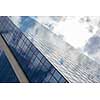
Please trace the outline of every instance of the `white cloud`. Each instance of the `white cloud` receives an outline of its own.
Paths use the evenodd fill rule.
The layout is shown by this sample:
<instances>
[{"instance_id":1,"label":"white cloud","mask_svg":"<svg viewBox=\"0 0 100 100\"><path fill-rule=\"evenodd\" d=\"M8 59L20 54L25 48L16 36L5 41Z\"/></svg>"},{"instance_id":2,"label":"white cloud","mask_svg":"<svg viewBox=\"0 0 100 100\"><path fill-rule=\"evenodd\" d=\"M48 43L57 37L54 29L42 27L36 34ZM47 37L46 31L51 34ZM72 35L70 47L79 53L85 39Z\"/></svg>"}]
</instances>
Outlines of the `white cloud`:
<instances>
[{"instance_id":1,"label":"white cloud","mask_svg":"<svg viewBox=\"0 0 100 100\"><path fill-rule=\"evenodd\" d=\"M56 24L56 23L60 21L62 17L60 16L53 16L55 17L51 16L37 16L37 18L35 18L37 21L43 25L51 30L53 29Z\"/></svg>"},{"instance_id":2,"label":"white cloud","mask_svg":"<svg viewBox=\"0 0 100 100\"><path fill-rule=\"evenodd\" d=\"M67 19L64 21L59 22L56 27L55 27L53 31L57 34L62 34L64 36L64 40L69 43L76 48L81 48L85 45L89 38L93 36L94 34L95 33L90 33L88 29L89 28L89 24L86 23L82 24L84 23L79 23L79 21L80 17L71 17L73 18L69 18L67 21Z\"/></svg>"}]
</instances>

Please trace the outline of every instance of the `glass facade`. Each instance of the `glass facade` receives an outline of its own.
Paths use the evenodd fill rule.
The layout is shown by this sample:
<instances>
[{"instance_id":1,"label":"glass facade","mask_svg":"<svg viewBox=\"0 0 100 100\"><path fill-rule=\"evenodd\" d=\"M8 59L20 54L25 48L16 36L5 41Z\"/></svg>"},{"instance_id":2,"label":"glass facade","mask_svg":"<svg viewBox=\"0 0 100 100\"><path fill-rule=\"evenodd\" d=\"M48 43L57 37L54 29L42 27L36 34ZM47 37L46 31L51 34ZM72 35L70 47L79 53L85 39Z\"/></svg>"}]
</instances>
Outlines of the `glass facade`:
<instances>
[{"instance_id":1,"label":"glass facade","mask_svg":"<svg viewBox=\"0 0 100 100\"><path fill-rule=\"evenodd\" d=\"M18 80L16 75L13 70L5 54L3 50L0 48L0 82L2 83L6 82L7 83L16 83L20 81Z\"/></svg>"},{"instance_id":2,"label":"glass facade","mask_svg":"<svg viewBox=\"0 0 100 100\"><path fill-rule=\"evenodd\" d=\"M2 33L2 36L5 41L8 45L15 57L25 74L30 82L43 83L63 83L68 81L55 69L55 68L46 58L34 45L21 31L20 29L16 27L8 17L0 17L0 33Z\"/></svg>"}]
</instances>

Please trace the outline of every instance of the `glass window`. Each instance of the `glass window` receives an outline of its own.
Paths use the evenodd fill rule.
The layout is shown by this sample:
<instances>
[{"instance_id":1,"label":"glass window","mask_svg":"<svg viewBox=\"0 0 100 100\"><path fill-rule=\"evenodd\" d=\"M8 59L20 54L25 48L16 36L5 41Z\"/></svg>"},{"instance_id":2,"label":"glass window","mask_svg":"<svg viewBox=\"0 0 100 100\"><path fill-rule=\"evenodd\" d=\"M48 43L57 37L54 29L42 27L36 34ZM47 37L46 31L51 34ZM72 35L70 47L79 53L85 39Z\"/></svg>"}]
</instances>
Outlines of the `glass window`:
<instances>
[{"instance_id":1,"label":"glass window","mask_svg":"<svg viewBox=\"0 0 100 100\"><path fill-rule=\"evenodd\" d=\"M33 55L31 61L31 63L33 63L36 57L37 56Z\"/></svg>"},{"instance_id":2,"label":"glass window","mask_svg":"<svg viewBox=\"0 0 100 100\"><path fill-rule=\"evenodd\" d=\"M16 49L19 54L20 51L20 47L17 45Z\"/></svg>"},{"instance_id":3,"label":"glass window","mask_svg":"<svg viewBox=\"0 0 100 100\"><path fill-rule=\"evenodd\" d=\"M32 56L34 57L33 53L30 49L27 54L30 59Z\"/></svg>"},{"instance_id":4,"label":"glass window","mask_svg":"<svg viewBox=\"0 0 100 100\"><path fill-rule=\"evenodd\" d=\"M2 32L3 28L2 23L0 26L0 34Z\"/></svg>"},{"instance_id":5,"label":"glass window","mask_svg":"<svg viewBox=\"0 0 100 100\"><path fill-rule=\"evenodd\" d=\"M41 60L43 56L41 53L38 53L37 57Z\"/></svg>"},{"instance_id":6,"label":"glass window","mask_svg":"<svg viewBox=\"0 0 100 100\"><path fill-rule=\"evenodd\" d=\"M27 37L25 35L23 40L24 40L25 43L27 41Z\"/></svg>"},{"instance_id":7,"label":"glass window","mask_svg":"<svg viewBox=\"0 0 100 100\"><path fill-rule=\"evenodd\" d=\"M67 82L66 81L62 76L60 80L58 81L61 83Z\"/></svg>"},{"instance_id":8,"label":"glass window","mask_svg":"<svg viewBox=\"0 0 100 100\"><path fill-rule=\"evenodd\" d=\"M37 68L37 70L40 70L42 68L43 64L40 62Z\"/></svg>"},{"instance_id":9,"label":"glass window","mask_svg":"<svg viewBox=\"0 0 100 100\"><path fill-rule=\"evenodd\" d=\"M32 42L29 41L25 35L24 37L24 34L15 26L11 23L11 21L8 22L10 23L5 27L8 29L10 29L10 24L13 32L12 36L11 34L9 35L7 34L3 36L7 38L6 41L9 41L11 37L11 39L13 40L8 43L13 51L15 52L14 54L16 57L18 61L22 66L25 73L28 77L31 83L32 82L64 82L66 81L61 75L48 60L49 59L45 59L47 58L43 55L42 54L32 43ZM17 48L13 48L12 49L12 45L14 47L15 44L17 44ZM7 23L8 21L6 20L7 21L6 23L2 23L6 25ZM4 26L3 29L5 28ZM17 50L18 52L15 51ZM6 62L5 64L7 65ZM26 57L25 55L26 53Z\"/></svg>"},{"instance_id":10,"label":"glass window","mask_svg":"<svg viewBox=\"0 0 100 100\"><path fill-rule=\"evenodd\" d=\"M0 82L7 83L19 82L19 81L15 73L12 68L12 67L9 62L4 52L2 50L0 53ZM6 74L5 75L5 73L6 73Z\"/></svg>"},{"instance_id":11,"label":"glass window","mask_svg":"<svg viewBox=\"0 0 100 100\"><path fill-rule=\"evenodd\" d=\"M36 49L37 50L33 53L36 55L40 52Z\"/></svg>"},{"instance_id":12,"label":"glass window","mask_svg":"<svg viewBox=\"0 0 100 100\"><path fill-rule=\"evenodd\" d=\"M26 45L29 46L31 44L29 40L27 38L27 41L25 41Z\"/></svg>"},{"instance_id":13,"label":"glass window","mask_svg":"<svg viewBox=\"0 0 100 100\"><path fill-rule=\"evenodd\" d=\"M25 53L28 47L25 43L24 44L23 48L22 48Z\"/></svg>"},{"instance_id":14,"label":"glass window","mask_svg":"<svg viewBox=\"0 0 100 100\"><path fill-rule=\"evenodd\" d=\"M17 38L15 37L17 36L13 36L12 41L15 42Z\"/></svg>"},{"instance_id":15,"label":"glass window","mask_svg":"<svg viewBox=\"0 0 100 100\"><path fill-rule=\"evenodd\" d=\"M52 83L57 83L56 79L54 77L50 77L52 78L48 81Z\"/></svg>"},{"instance_id":16,"label":"glass window","mask_svg":"<svg viewBox=\"0 0 100 100\"><path fill-rule=\"evenodd\" d=\"M18 45L21 49L24 44L24 41L21 39L20 38Z\"/></svg>"},{"instance_id":17,"label":"glass window","mask_svg":"<svg viewBox=\"0 0 100 100\"><path fill-rule=\"evenodd\" d=\"M48 72L49 70L44 66L42 66L41 70L44 72Z\"/></svg>"},{"instance_id":18,"label":"glass window","mask_svg":"<svg viewBox=\"0 0 100 100\"><path fill-rule=\"evenodd\" d=\"M30 48L32 47L28 46L27 45L27 50L25 51L27 55L28 58L29 56L29 60L32 56L29 55L30 50L31 52Z\"/></svg>"},{"instance_id":19,"label":"glass window","mask_svg":"<svg viewBox=\"0 0 100 100\"><path fill-rule=\"evenodd\" d=\"M12 33L12 32L14 28L12 24L10 22L9 29L11 33Z\"/></svg>"},{"instance_id":20,"label":"glass window","mask_svg":"<svg viewBox=\"0 0 100 100\"><path fill-rule=\"evenodd\" d=\"M48 74L47 75L43 82L49 82L49 80L52 76L50 73Z\"/></svg>"},{"instance_id":21,"label":"glass window","mask_svg":"<svg viewBox=\"0 0 100 100\"><path fill-rule=\"evenodd\" d=\"M36 47L33 45L32 44L31 51L34 53L36 51Z\"/></svg>"},{"instance_id":22,"label":"glass window","mask_svg":"<svg viewBox=\"0 0 100 100\"><path fill-rule=\"evenodd\" d=\"M61 77L60 73L56 70L55 69L55 73L53 75L58 81Z\"/></svg>"},{"instance_id":23,"label":"glass window","mask_svg":"<svg viewBox=\"0 0 100 100\"><path fill-rule=\"evenodd\" d=\"M8 22L5 26L5 29L7 32L8 28L7 30L8 26Z\"/></svg>"},{"instance_id":24,"label":"glass window","mask_svg":"<svg viewBox=\"0 0 100 100\"><path fill-rule=\"evenodd\" d=\"M33 64L31 63L29 63L28 68L31 69L33 68Z\"/></svg>"},{"instance_id":25,"label":"glass window","mask_svg":"<svg viewBox=\"0 0 100 100\"><path fill-rule=\"evenodd\" d=\"M23 58L25 55L25 51L24 53L22 49L20 53Z\"/></svg>"},{"instance_id":26,"label":"glass window","mask_svg":"<svg viewBox=\"0 0 100 100\"><path fill-rule=\"evenodd\" d=\"M46 60L44 64L46 67L47 68L49 69L51 66L51 64Z\"/></svg>"},{"instance_id":27,"label":"glass window","mask_svg":"<svg viewBox=\"0 0 100 100\"><path fill-rule=\"evenodd\" d=\"M43 64L46 60L46 58L44 56L41 61Z\"/></svg>"},{"instance_id":28,"label":"glass window","mask_svg":"<svg viewBox=\"0 0 100 100\"><path fill-rule=\"evenodd\" d=\"M53 65L50 72L53 74L55 70L55 68L53 68Z\"/></svg>"},{"instance_id":29,"label":"glass window","mask_svg":"<svg viewBox=\"0 0 100 100\"><path fill-rule=\"evenodd\" d=\"M20 40L22 36L20 33L21 33L21 32L17 34L17 39L19 39ZM19 31L18 30L18 32L19 32Z\"/></svg>"},{"instance_id":30,"label":"glass window","mask_svg":"<svg viewBox=\"0 0 100 100\"><path fill-rule=\"evenodd\" d=\"M8 36L7 37L9 41L10 36L11 38L11 33L8 33L4 35Z\"/></svg>"},{"instance_id":31,"label":"glass window","mask_svg":"<svg viewBox=\"0 0 100 100\"><path fill-rule=\"evenodd\" d=\"M5 20L2 24L4 29L5 29L6 24L7 24Z\"/></svg>"},{"instance_id":32,"label":"glass window","mask_svg":"<svg viewBox=\"0 0 100 100\"><path fill-rule=\"evenodd\" d=\"M40 67L42 68L43 65L40 61L39 66Z\"/></svg>"},{"instance_id":33,"label":"glass window","mask_svg":"<svg viewBox=\"0 0 100 100\"><path fill-rule=\"evenodd\" d=\"M24 34L23 36L22 34L21 40L24 40L25 38Z\"/></svg>"},{"instance_id":34,"label":"glass window","mask_svg":"<svg viewBox=\"0 0 100 100\"><path fill-rule=\"evenodd\" d=\"M14 28L13 32L17 34L16 31L17 33L16 29L17 31L17 27L14 27Z\"/></svg>"},{"instance_id":35,"label":"glass window","mask_svg":"<svg viewBox=\"0 0 100 100\"><path fill-rule=\"evenodd\" d=\"M37 57L33 62L32 62L35 67L37 67L39 65L40 61Z\"/></svg>"}]
</instances>

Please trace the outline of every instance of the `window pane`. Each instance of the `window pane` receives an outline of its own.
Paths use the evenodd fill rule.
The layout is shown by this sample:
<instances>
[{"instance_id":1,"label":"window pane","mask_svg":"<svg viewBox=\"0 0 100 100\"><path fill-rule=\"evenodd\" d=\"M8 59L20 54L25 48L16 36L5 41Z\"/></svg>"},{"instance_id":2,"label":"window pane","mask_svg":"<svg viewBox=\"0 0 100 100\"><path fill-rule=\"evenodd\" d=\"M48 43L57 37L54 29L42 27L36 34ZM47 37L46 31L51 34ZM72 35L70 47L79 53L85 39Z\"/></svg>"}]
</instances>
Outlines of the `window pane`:
<instances>
[{"instance_id":1,"label":"window pane","mask_svg":"<svg viewBox=\"0 0 100 100\"><path fill-rule=\"evenodd\" d=\"M37 56L33 55L31 61L31 63L33 63L36 57Z\"/></svg>"},{"instance_id":2,"label":"window pane","mask_svg":"<svg viewBox=\"0 0 100 100\"><path fill-rule=\"evenodd\" d=\"M50 73L51 72L53 74L55 70L55 67L54 69L52 65Z\"/></svg>"},{"instance_id":3,"label":"window pane","mask_svg":"<svg viewBox=\"0 0 100 100\"><path fill-rule=\"evenodd\" d=\"M50 79L52 75L50 73L48 74L47 75L43 82L46 81L44 82L49 82L49 78Z\"/></svg>"},{"instance_id":4,"label":"window pane","mask_svg":"<svg viewBox=\"0 0 100 100\"><path fill-rule=\"evenodd\" d=\"M25 53L28 47L24 42L23 50Z\"/></svg>"},{"instance_id":5,"label":"window pane","mask_svg":"<svg viewBox=\"0 0 100 100\"><path fill-rule=\"evenodd\" d=\"M48 70L51 66L51 64L46 60L44 64Z\"/></svg>"},{"instance_id":6,"label":"window pane","mask_svg":"<svg viewBox=\"0 0 100 100\"><path fill-rule=\"evenodd\" d=\"M57 69L54 74L53 74L56 79L59 80L61 76L58 72Z\"/></svg>"},{"instance_id":7,"label":"window pane","mask_svg":"<svg viewBox=\"0 0 100 100\"><path fill-rule=\"evenodd\" d=\"M62 76L61 79L59 81L60 83L64 83L66 81Z\"/></svg>"},{"instance_id":8,"label":"window pane","mask_svg":"<svg viewBox=\"0 0 100 100\"><path fill-rule=\"evenodd\" d=\"M37 57L41 60L43 56L41 53L38 53Z\"/></svg>"},{"instance_id":9,"label":"window pane","mask_svg":"<svg viewBox=\"0 0 100 100\"><path fill-rule=\"evenodd\" d=\"M38 58L36 58L33 63L33 64L36 68L40 62Z\"/></svg>"},{"instance_id":10,"label":"window pane","mask_svg":"<svg viewBox=\"0 0 100 100\"><path fill-rule=\"evenodd\" d=\"M20 38L18 45L20 47L22 47L24 43L25 42L21 39Z\"/></svg>"},{"instance_id":11,"label":"window pane","mask_svg":"<svg viewBox=\"0 0 100 100\"><path fill-rule=\"evenodd\" d=\"M41 61L43 64L46 60L46 58L44 56Z\"/></svg>"},{"instance_id":12,"label":"window pane","mask_svg":"<svg viewBox=\"0 0 100 100\"><path fill-rule=\"evenodd\" d=\"M37 50L33 53L36 55L38 55L39 51L36 49Z\"/></svg>"},{"instance_id":13,"label":"window pane","mask_svg":"<svg viewBox=\"0 0 100 100\"><path fill-rule=\"evenodd\" d=\"M29 46L31 44L29 40L25 41L27 46Z\"/></svg>"},{"instance_id":14,"label":"window pane","mask_svg":"<svg viewBox=\"0 0 100 100\"><path fill-rule=\"evenodd\" d=\"M32 45L31 50L33 53L36 51L36 47L35 49L34 45Z\"/></svg>"},{"instance_id":15,"label":"window pane","mask_svg":"<svg viewBox=\"0 0 100 100\"><path fill-rule=\"evenodd\" d=\"M53 76L49 81L49 82L53 83L57 83L57 82Z\"/></svg>"}]
</instances>

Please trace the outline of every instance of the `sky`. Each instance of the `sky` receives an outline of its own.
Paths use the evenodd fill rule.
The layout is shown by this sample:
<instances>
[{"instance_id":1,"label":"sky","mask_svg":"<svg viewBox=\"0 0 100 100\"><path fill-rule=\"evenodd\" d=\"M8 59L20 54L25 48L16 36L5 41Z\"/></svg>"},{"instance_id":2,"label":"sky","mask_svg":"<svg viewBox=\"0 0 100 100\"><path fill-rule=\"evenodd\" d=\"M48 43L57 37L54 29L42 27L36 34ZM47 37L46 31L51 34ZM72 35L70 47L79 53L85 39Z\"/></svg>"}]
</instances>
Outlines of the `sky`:
<instances>
[{"instance_id":1,"label":"sky","mask_svg":"<svg viewBox=\"0 0 100 100\"><path fill-rule=\"evenodd\" d=\"M51 18L47 16L43 17L44 16L38 16L36 20L37 20L42 24L45 26L46 26L57 35L61 37L62 40L62 37L64 41L68 43L72 46L78 50L79 50L86 55L97 62L100 63L100 55L99 57L100 53L100 17L98 16L68 16L63 18L64 20L61 19L61 20L56 21ZM50 29L48 26L48 24L52 24L53 25L53 29Z\"/></svg>"},{"instance_id":2,"label":"sky","mask_svg":"<svg viewBox=\"0 0 100 100\"><path fill-rule=\"evenodd\" d=\"M35 19L45 26L54 32L55 34L63 36L64 41L65 41L72 45L73 47L78 48L82 48L84 45L85 47L85 45L89 38L93 36L96 32L97 28L95 24L97 24L94 22L96 22L98 18L96 17L97 18L93 17L90 17L91 21L90 22L86 22L86 17L74 16L64 17L63 15L64 20L62 20L62 17L60 20L56 21L52 18L47 16L43 17L45 16L39 16ZM53 29L50 29L52 28L48 26L51 25L52 25ZM80 19L84 18L83 19L83 20Z\"/></svg>"},{"instance_id":3,"label":"sky","mask_svg":"<svg viewBox=\"0 0 100 100\"><path fill-rule=\"evenodd\" d=\"M22 31L30 34L31 35L30 39L34 37L35 36L34 34L35 26L34 19L38 21L41 24L53 32L62 39L66 42L68 43L75 48L80 50L83 53L96 60L99 62L100 62L100 57L98 56L100 53L100 45L99 47L100 41L100 17L98 16L28 16L30 17L26 16L23 17L19 16L12 16L10 17L13 21Z\"/></svg>"},{"instance_id":4,"label":"sky","mask_svg":"<svg viewBox=\"0 0 100 100\"><path fill-rule=\"evenodd\" d=\"M62 34L64 36L64 40L69 43L76 48L80 48L84 46L87 41L93 34L92 35L89 31L88 33L88 30L85 28L89 26L88 25L79 23L78 20L80 20L76 18L72 18L68 20L65 20L63 23L62 21L58 23L56 27L54 28L54 32L58 34Z\"/></svg>"}]
</instances>

